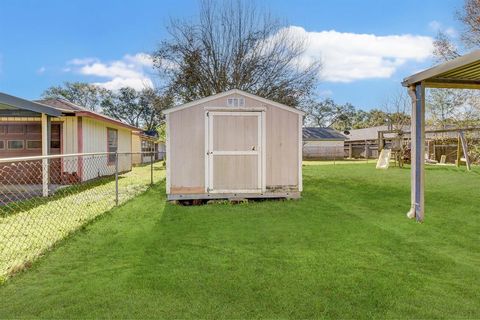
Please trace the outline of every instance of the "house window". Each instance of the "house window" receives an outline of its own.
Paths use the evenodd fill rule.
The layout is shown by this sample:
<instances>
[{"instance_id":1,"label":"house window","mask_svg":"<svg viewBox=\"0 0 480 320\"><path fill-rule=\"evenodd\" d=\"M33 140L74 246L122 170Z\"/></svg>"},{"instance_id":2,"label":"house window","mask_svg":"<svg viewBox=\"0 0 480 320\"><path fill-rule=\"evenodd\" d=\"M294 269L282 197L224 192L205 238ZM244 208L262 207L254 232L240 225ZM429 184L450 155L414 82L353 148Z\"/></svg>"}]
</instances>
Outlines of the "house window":
<instances>
[{"instance_id":1,"label":"house window","mask_svg":"<svg viewBox=\"0 0 480 320\"><path fill-rule=\"evenodd\" d=\"M107 146L109 154L108 155L108 163L111 164L115 162L115 154L111 154L109 153L113 153L117 152L118 148L118 133L117 129L107 128Z\"/></svg>"},{"instance_id":2,"label":"house window","mask_svg":"<svg viewBox=\"0 0 480 320\"><path fill-rule=\"evenodd\" d=\"M8 149L13 150L17 150L24 149L24 140L9 140L7 143Z\"/></svg>"},{"instance_id":3,"label":"house window","mask_svg":"<svg viewBox=\"0 0 480 320\"><path fill-rule=\"evenodd\" d=\"M227 101L227 105L230 107L244 107L245 104L244 99L245 98L228 98Z\"/></svg>"},{"instance_id":4,"label":"house window","mask_svg":"<svg viewBox=\"0 0 480 320\"><path fill-rule=\"evenodd\" d=\"M142 152L150 152L154 151L153 145L154 147L154 145L152 141L142 140Z\"/></svg>"},{"instance_id":5,"label":"house window","mask_svg":"<svg viewBox=\"0 0 480 320\"><path fill-rule=\"evenodd\" d=\"M5 145L4 140L0 140L0 150L4 150L5 149Z\"/></svg>"},{"instance_id":6,"label":"house window","mask_svg":"<svg viewBox=\"0 0 480 320\"><path fill-rule=\"evenodd\" d=\"M5 134L6 129L6 125L0 125L0 134Z\"/></svg>"},{"instance_id":7,"label":"house window","mask_svg":"<svg viewBox=\"0 0 480 320\"><path fill-rule=\"evenodd\" d=\"M27 149L40 149L42 148L42 144L41 140L27 140Z\"/></svg>"}]
</instances>

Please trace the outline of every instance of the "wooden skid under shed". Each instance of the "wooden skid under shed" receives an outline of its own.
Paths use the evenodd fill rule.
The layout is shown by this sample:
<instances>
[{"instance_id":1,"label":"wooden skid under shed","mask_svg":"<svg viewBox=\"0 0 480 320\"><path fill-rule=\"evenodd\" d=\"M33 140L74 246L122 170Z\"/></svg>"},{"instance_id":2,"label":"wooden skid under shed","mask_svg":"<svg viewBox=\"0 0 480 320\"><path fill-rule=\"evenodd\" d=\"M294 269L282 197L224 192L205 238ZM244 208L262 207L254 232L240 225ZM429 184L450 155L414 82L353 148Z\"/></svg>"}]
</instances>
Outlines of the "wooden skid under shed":
<instances>
[{"instance_id":1,"label":"wooden skid under shed","mask_svg":"<svg viewBox=\"0 0 480 320\"><path fill-rule=\"evenodd\" d=\"M298 199L301 197L298 191L292 192L277 192L255 193L229 193L207 194L171 194L167 195L167 200L171 201L180 200L213 199L269 199L281 198L292 199Z\"/></svg>"}]
</instances>

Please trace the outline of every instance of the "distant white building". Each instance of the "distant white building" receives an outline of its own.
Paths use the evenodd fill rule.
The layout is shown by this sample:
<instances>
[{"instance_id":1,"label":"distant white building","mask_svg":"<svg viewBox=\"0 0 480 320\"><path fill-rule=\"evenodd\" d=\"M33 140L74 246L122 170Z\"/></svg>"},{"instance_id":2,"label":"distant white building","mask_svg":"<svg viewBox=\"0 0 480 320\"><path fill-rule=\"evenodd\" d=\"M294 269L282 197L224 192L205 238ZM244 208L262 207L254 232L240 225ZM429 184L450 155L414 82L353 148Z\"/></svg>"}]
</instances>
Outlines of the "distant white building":
<instances>
[{"instance_id":1,"label":"distant white building","mask_svg":"<svg viewBox=\"0 0 480 320\"><path fill-rule=\"evenodd\" d=\"M303 160L324 160L344 158L344 142L346 138L343 134L331 128L311 127L305 127L303 130Z\"/></svg>"}]
</instances>

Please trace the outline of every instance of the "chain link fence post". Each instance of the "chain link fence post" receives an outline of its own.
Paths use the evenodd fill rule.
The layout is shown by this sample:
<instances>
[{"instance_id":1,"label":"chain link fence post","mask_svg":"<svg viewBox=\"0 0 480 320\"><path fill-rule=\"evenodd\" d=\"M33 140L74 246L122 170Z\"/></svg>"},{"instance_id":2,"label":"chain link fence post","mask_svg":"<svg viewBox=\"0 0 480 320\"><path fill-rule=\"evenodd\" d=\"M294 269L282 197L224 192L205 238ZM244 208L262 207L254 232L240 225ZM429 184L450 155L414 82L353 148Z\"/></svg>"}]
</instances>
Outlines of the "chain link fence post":
<instances>
[{"instance_id":1,"label":"chain link fence post","mask_svg":"<svg viewBox=\"0 0 480 320\"><path fill-rule=\"evenodd\" d=\"M115 152L115 205L118 206L119 198L118 177L119 171L118 153L119 152Z\"/></svg>"},{"instance_id":2,"label":"chain link fence post","mask_svg":"<svg viewBox=\"0 0 480 320\"><path fill-rule=\"evenodd\" d=\"M150 166L150 185L153 185L154 182L153 177L153 166L155 153L153 152L151 153Z\"/></svg>"}]
</instances>

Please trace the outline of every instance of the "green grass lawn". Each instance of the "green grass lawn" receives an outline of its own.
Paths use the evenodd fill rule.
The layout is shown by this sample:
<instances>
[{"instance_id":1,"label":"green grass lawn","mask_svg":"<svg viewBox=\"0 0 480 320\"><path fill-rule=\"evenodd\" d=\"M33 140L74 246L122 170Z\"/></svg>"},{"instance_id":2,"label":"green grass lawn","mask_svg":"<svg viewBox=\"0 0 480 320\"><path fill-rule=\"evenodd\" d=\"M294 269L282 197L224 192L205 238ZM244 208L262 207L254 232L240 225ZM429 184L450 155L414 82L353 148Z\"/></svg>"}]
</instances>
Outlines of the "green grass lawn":
<instances>
[{"instance_id":1,"label":"green grass lawn","mask_svg":"<svg viewBox=\"0 0 480 320\"><path fill-rule=\"evenodd\" d=\"M0 278L4 277L14 270L27 264L53 245L93 219L114 208L115 204L115 176L109 176L76 185L70 186L60 190L52 196L47 198L37 197L18 202L13 202L0 207ZM119 193L118 202L122 204L144 192L149 188L151 181L151 170L150 165L134 166L131 171L120 174L118 183ZM153 168L153 182L159 182L166 176L161 162L156 162Z\"/></svg>"},{"instance_id":2,"label":"green grass lawn","mask_svg":"<svg viewBox=\"0 0 480 320\"><path fill-rule=\"evenodd\" d=\"M407 219L405 215L409 208L409 169L392 168L386 171L374 170L374 164L340 166L305 166L303 199L296 201L268 201L237 205L221 204L188 207L165 204L164 187L159 185L90 224L62 243L53 251L35 263L31 269L10 279L0 290L0 318L291 318L480 318L480 168L469 173L454 167L427 167L426 220L423 225Z\"/></svg>"}]
</instances>

